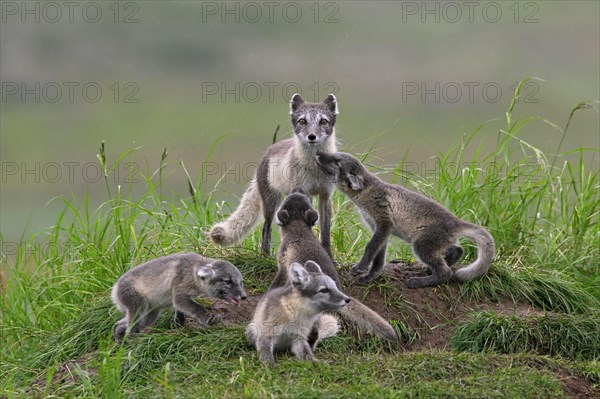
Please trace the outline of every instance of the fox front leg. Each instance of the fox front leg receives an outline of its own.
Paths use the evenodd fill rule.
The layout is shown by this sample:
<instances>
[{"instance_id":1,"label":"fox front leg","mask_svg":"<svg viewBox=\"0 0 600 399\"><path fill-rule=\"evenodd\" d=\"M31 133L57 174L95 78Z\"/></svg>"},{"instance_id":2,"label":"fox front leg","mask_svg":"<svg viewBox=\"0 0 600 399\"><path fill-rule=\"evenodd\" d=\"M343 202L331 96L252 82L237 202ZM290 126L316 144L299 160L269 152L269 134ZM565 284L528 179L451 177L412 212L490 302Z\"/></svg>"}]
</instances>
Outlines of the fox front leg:
<instances>
[{"instance_id":1,"label":"fox front leg","mask_svg":"<svg viewBox=\"0 0 600 399\"><path fill-rule=\"evenodd\" d=\"M365 252L358 264L354 265L351 270L351 273L356 276L365 273L369 271L369 267L378 253L379 253L384 245L386 245L390 234L390 228L386 226L381 226L376 228L374 233L371 239L365 248ZM371 280L363 281L364 282L372 281Z\"/></svg>"},{"instance_id":2,"label":"fox front leg","mask_svg":"<svg viewBox=\"0 0 600 399\"><path fill-rule=\"evenodd\" d=\"M275 364L274 353L274 346L273 337L269 336L265 337L261 336L256 344L259 355L260 360L263 364L271 366Z\"/></svg>"},{"instance_id":3,"label":"fox front leg","mask_svg":"<svg viewBox=\"0 0 600 399\"><path fill-rule=\"evenodd\" d=\"M300 337L294 341L291 348L291 352L300 360L308 360L312 362L317 362L317 359L315 357L307 340Z\"/></svg>"},{"instance_id":4,"label":"fox front leg","mask_svg":"<svg viewBox=\"0 0 600 399\"><path fill-rule=\"evenodd\" d=\"M357 281L360 283L366 283L370 282L374 280L381 275L383 268L385 264L385 259L387 247L387 241L384 242L374 258L372 265L368 273L362 275L358 277Z\"/></svg>"},{"instance_id":5,"label":"fox front leg","mask_svg":"<svg viewBox=\"0 0 600 399\"><path fill-rule=\"evenodd\" d=\"M329 192L319 195L319 202L320 228L321 242L323 247L331 258L333 258L331 251L331 228L332 206L331 196Z\"/></svg>"},{"instance_id":6,"label":"fox front leg","mask_svg":"<svg viewBox=\"0 0 600 399\"><path fill-rule=\"evenodd\" d=\"M208 325L215 324L215 322L219 320L213 316L209 316L205 308L197 303L191 298L188 296L181 295L177 295L173 297L173 305L176 311L181 312L185 315L195 318L197 320L203 325L207 326Z\"/></svg>"}]
</instances>

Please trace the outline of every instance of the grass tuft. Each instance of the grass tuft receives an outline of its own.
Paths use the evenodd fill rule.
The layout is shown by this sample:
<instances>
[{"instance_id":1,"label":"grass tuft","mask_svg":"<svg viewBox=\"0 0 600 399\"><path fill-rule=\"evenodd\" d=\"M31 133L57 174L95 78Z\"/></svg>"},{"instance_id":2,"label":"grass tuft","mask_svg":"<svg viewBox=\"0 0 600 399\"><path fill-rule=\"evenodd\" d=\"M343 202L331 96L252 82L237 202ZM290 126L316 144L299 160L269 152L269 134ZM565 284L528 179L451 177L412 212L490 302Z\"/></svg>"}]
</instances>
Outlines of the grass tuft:
<instances>
[{"instance_id":1,"label":"grass tuft","mask_svg":"<svg viewBox=\"0 0 600 399\"><path fill-rule=\"evenodd\" d=\"M507 354L521 352L563 357L578 360L600 360L600 318L598 314L588 315L546 314L539 316L530 316L502 315L487 311L474 314L471 320L465 322L456 329L450 342L453 349L461 351L483 352L490 351Z\"/></svg>"}]
</instances>

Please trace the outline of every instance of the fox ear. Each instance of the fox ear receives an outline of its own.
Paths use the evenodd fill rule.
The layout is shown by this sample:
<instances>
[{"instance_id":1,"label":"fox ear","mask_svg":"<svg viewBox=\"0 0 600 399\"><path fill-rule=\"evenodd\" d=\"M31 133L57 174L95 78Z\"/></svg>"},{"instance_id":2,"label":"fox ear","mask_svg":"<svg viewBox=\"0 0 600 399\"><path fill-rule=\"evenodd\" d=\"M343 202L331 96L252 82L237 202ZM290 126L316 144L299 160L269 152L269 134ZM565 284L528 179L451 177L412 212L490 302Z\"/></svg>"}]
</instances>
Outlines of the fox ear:
<instances>
[{"instance_id":1,"label":"fox ear","mask_svg":"<svg viewBox=\"0 0 600 399\"><path fill-rule=\"evenodd\" d=\"M291 281L293 285L298 286L304 287L308 283L310 279L310 275L306 269L302 265L298 263L293 263L290 267L289 276Z\"/></svg>"},{"instance_id":2,"label":"fox ear","mask_svg":"<svg viewBox=\"0 0 600 399\"><path fill-rule=\"evenodd\" d=\"M325 99L323 102L328 106L330 110L334 115L338 115L339 114L339 110L338 106L337 99L334 94L329 94Z\"/></svg>"},{"instance_id":3,"label":"fox ear","mask_svg":"<svg viewBox=\"0 0 600 399\"><path fill-rule=\"evenodd\" d=\"M357 191L362 190L364 187L363 178L362 176L349 174L348 177L349 184L352 190Z\"/></svg>"},{"instance_id":4,"label":"fox ear","mask_svg":"<svg viewBox=\"0 0 600 399\"><path fill-rule=\"evenodd\" d=\"M322 273L322 271L319 265L313 261L308 260L304 265L304 267L308 272L317 273Z\"/></svg>"},{"instance_id":5,"label":"fox ear","mask_svg":"<svg viewBox=\"0 0 600 399\"><path fill-rule=\"evenodd\" d=\"M208 264L206 265L201 266L197 269L196 274L202 279L211 279L214 275L213 265L212 264Z\"/></svg>"},{"instance_id":6,"label":"fox ear","mask_svg":"<svg viewBox=\"0 0 600 399\"><path fill-rule=\"evenodd\" d=\"M287 210L286 209L282 209L277 212L275 216L275 220L276 224L280 226L284 226L289 220L289 214Z\"/></svg>"},{"instance_id":7,"label":"fox ear","mask_svg":"<svg viewBox=\"0 0 600 399\"><path fill-rule=\"evenodd\" d=\"M317 153L316 156L316 160L317 164L321 165L325 165L330 163L334 163L339 161L338 158L335 154L327 153Z\"/></svg>"},{"instance_id":8,"label":"fox ear","mask_svg":"<svg viewBox=\"0 0 600 399\"><path fill-rule=\"evenodd\" d=\"M305 103L300 94L296 93L291 97L290 102L290 114L292 114L297 110L300 105Z\"/></svg>"},{"instance_id":9,"label":"fox ear","mask_svg":"<svg viewBox=\"0 0 600 399\"><path fill-rule=\"evenodd\" d=\"M334 154L324 153L320 153L316 155L316 163L320 169L328 178L338 177L340 169L340 165L339 158Z\"/></svg>"},{"instance_id":10,"label":"fox ear","mask_svg":"<svg viewBox=\"0 0 600 399\"><path fill-rule=\"evenodd\" d=\"M314 226L317 222L319 218L319 216L318 212L312 209L308 209L304 214L304 218L306 222L309 226Z\"/></svg>"}]
</instances>

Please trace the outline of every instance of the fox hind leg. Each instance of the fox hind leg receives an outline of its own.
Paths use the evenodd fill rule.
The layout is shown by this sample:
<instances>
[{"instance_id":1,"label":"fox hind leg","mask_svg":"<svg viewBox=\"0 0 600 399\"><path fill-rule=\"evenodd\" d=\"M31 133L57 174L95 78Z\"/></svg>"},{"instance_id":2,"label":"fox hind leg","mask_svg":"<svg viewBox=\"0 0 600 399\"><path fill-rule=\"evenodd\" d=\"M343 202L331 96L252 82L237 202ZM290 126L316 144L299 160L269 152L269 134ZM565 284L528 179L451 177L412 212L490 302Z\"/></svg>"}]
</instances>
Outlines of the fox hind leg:
<instances>
[{"instance_id":1,"label":"fox hind leg","mask_svg":"<svg viewBox=\"0 0 600 399\"><path fill-rule=\"evenodd\" d=\"M452 277L453 273L441 254L441 251L436 243L429 240L424 240L415 242L413 248L416 255L431 269L432 273L430 276L422 277L416 277L410 278L407 282L407 286L410 288L419 288L437 285L449 281Z\"/></svg>"},{"instance_id":2,"label":"fox hind leg","mask_svg":"<svg viewBox=\"0 0 600 399\"><path fill-rule=\"evenodd\" d=\"M445 260L448 266L451 266L458 262L464 253L464 249L460 246L456 244L454 244L446 250L444 257Z\"/></svg>"},{"instance_id":3,"label":"fox hind leg","mask_svg":"<svg viewBox=\"0 0 600 399\"><path fill-rule=\"evenodd\" d=\"M261 247L262 251L265 255L269 256L271 252L270 243L271 243L272 225L275 213L280 202L280 196L272 190L261 190L260 194L262 199L264 222L262 232L262 240Z\"/></svg>"}]
</instances>

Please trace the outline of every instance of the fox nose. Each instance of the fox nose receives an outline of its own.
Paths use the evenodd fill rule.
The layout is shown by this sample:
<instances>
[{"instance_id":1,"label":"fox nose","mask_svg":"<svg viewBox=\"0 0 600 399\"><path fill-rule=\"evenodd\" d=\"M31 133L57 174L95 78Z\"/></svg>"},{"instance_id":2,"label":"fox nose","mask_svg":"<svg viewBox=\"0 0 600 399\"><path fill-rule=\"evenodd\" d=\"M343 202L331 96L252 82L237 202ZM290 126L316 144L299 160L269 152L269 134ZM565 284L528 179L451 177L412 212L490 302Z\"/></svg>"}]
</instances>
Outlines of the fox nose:
<instances>
[{"instance_id":1,"label":"fox nose","mask_svg":"<svg viewBox=\"0 0 600 399\"><path fill-rule=\"evenodd\" d=\"M351 300L351 298L347 298L343 300L346 302L347 305Z\"/></svg>"},{"instance_id":2,"label":"fox nose","mask_svg":"<svg viewBox=\"0 0 600 399\"><path fill-rule=\"evenodd\" d=\"M307 138L308 138L308 140L312 141L316 140L316 135L314 134L309 134Z\"/></svg>"}]
</instances>

